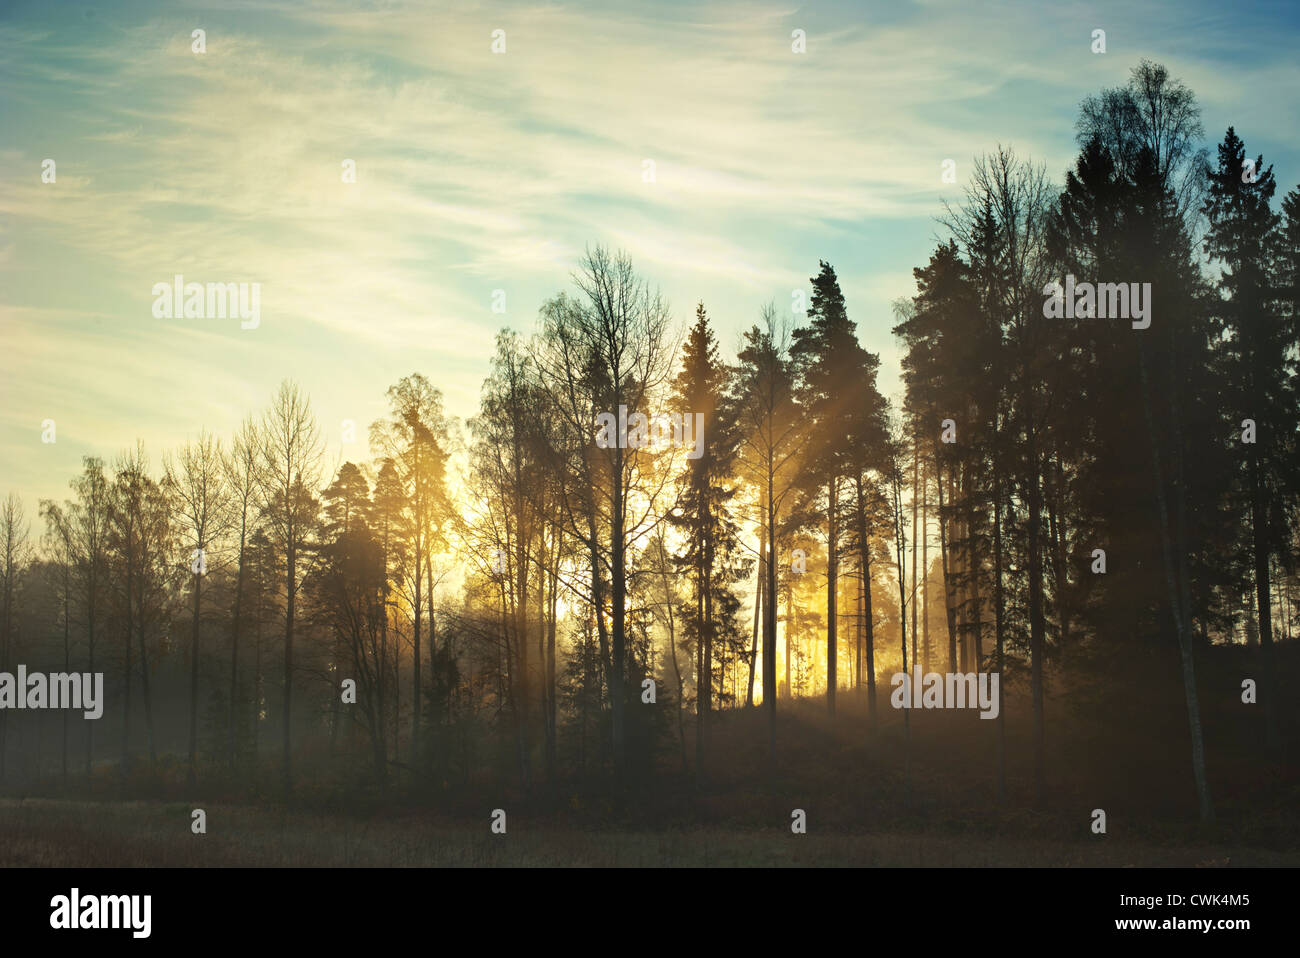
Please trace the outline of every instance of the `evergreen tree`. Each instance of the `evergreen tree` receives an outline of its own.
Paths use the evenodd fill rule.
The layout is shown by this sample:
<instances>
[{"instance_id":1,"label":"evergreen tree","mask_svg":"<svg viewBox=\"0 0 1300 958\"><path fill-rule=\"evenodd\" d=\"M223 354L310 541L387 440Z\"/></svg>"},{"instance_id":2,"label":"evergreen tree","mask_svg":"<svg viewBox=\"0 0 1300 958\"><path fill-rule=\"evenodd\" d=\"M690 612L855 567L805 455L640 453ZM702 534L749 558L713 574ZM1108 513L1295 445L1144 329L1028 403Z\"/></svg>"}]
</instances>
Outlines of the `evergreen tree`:
<instances>
[{"instance_id":1,"label":"evergreen tree","mask_svg":"<svg viewBox=\"0 0 1300 958\"><path fill-rule=\"evenodd\" d=\"M679 479L678 500L669 521L682 532L685 547L676 558L678 569L691 580L691 601L683 604L678 615L687 641L696 651L696 691L697 699L696 756L697 770L704 769L709 714L713 705L715 668L723 642L739 648L743 643L737 618L740 603L734 585L748 574L749 563L740 556L739 527L733 512L738 487L733 477L738 443L736 412L726 393L730 372L722 360L702 302L682 349L679 372L673 382L670 401L673 411L703 431L699 458L687 458Z\"/></svg>"},{"instance_id":2,"label":"evergreen tree","mask_svg":"<svg viewBox=\"0 0 1300 958\"><path fill-rule=\"evenodd\" d=\"M1291 530L1297 503L1295 411L1297 407L1293 329L1283 314L1276 284L1280 218L1270 207L1276 185L1271 166L1264 168L1262 155L1247 161L1244 145L1231 126L1218 148L1218 167L1208 172L1209 186L1204 211L1209 221L1203 249L1220 267L1215 315L1225 382L1224 397L1232 431L1242 430L1240 489L1247 506L1258 627L1265 675L1269 677L1273 637L1270 561L1277 555L1290 564ZM1277 741L1274 697L1262 690L1270 744ZM1253 437L1246 436L1247 420L1254 423Z\"/></svg>"},{"instance_id":3,"label":"evergreen tree","mask_svg":"<svg viewBox=\"0 0 1300 958\"><path fill-rule=\"evenodd\" d=\"M808 325L794 329L791 356L795 370L797 398L808 419L808 445L802 481L806 494L820 498L825 508L827 552L827 707L833 715L838 681L838 617L837 606L841 527L843 523L841 502L846 479L855 473L849 437L862 431L862 406L853 400L864 389L869 418L871 414L871 399L879 357L866 352L857 340L856 324L848 317L844 297L832 265L819 260L819 274L811 278L812 294L807 314Z\"/></svg>"}]
</instances>

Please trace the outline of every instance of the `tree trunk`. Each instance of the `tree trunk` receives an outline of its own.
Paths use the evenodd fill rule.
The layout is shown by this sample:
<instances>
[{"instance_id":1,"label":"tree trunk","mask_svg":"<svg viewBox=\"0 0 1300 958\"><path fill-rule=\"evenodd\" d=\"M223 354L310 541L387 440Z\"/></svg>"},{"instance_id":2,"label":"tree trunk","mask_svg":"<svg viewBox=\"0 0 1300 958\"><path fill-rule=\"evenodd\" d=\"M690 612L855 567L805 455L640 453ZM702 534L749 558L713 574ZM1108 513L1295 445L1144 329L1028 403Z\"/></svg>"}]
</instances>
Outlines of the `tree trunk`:
<instances>
[{"instance_id":1,"label":"tree trunk","mask_svg":"<svg viewBox=\"0 0 1300 958\"><path fill-rule=\"evenodd\" d=\"M944 598L946 618L948 630L948 671L954 674L957 670L957 651L955 611L952 598L952 582L949 558L949 544L947 532L948 518L945 512L942 466L936 460L936 482L938 497L941 557L944 586Z\"/></svg>"},{"instance_id":2,"label":"tree trunk","mask_svg":"<svg viewBox=\"0 0 1300 958\"><path fill-rule=\"evenodd\" d=\"M956 612L960 668L963 673L970 671L969 666L971 643L971 617L969 607L970 559L971 542L968 525L969 497L969 463L964 466L959 463L954 466L949 478L950 505L954 513L954 520L958 533L954 546L955 556L960 562L962 573L954 575L954 601Z\"/></svg>"},{"instance_id":3,"label":"tree trunk","mask_svg":"<svg viewBox=\"0 0 1300 958\"><path fill-rule=\"evenodd\" d=\"M87 605L88 649L88 670L93 676L94 666L96 608L98 600L98 586L95 564L95 558L93 554L89 558L90 569L88 575ZM85 767L87 780L92 776L93 762L93 722L86 722L86 760Z\"/></svg>"},{"instance_id":4,"label":"tree trunk","mask_svg":"<svg viewBox=\"0 0 1300 958\"><path fill-rule=\"evenodd\" d=\"M996 658L999 675L998 696L997 766L998 774L998 793L1000 802L1006 800L1006 772L1005 709L1002 704L1005 685L1004 648L1005 599L1002 566L1003 549L1002 534L1002 505L1001 474L996 457L994 463L994 596Z\"/></svg>"},{"instance_id":5,"label":"tree trunk","mask_svg":"<svg viewBox=\"0 0 1300 958\"><path fill-rule=\"evenodd\" d=\"M914 664L917 660L918 629L916 601L917 575L918 498L919 494L918 482L919 466L919 457L918 438L914 431L912 439L912 480L911 484L912 502L912 544L911 559L912 563L911 574L913 591L912 602L912 654L911 659Z\"/></svg>"},{"instance_id":6,"label":"tree trunk","mask_svg":"<svg viewBox=\"0 0 1300 958\"><path fill-rule=\"evenodd\" d=\"M765 630L763 654L763 706L768 716L769 744L769 762L775 768L776 675L776 601L769 601L765 609ZM774 500L774 474L769 461L767 489L766 494L768 550L766 557L767 586L765 594L774 600L777 594L776 583L776 508Z\"/></svg>"},{"instance_id":7,"label":"tree trunk","mask_svg":"<svg viewBox=\"0 0 1300 958\"><path fill-rule=\"evenodd\" d=\"M421 769L420 742L422 700L421 689L423 589L423 566L421 537L423 532L417 529L414 563L413 650L412 691L412 715L410 765L413 770ZM417 474L416 483L420 481Z\"/></svg>"},{"instance_id":8,"label":"tree trunk","mask_svg":"<svg viewBox=\"0 0 1300 958\"><path fill-rule=\"evenodd\" d=\"M1152 459L1154 484L1159 512L1167 591L1180 649L1181 667L1191 738L1193 771L1198 797L1200 819L1204 824L1214 821L1214 813L1208 786L1191 639L1188 633L1180 592L1175 581L1175 566L1169 526L1169 514L1157 443L1158 437L1153 416L1145 357L1145 348L1139 343L1139 364L1143 393L1143 404L1147 422Z\"/></svg>"},{"instance_id":9,"label":"tree trunk","mask_svg":"<svg viewBox=\"0 0 1300 958\"><path fill-rule=\"evenodd\" d=\"M1270 751L1276 750L1279 739L1274 705L1275 693L1273 654L1273 640L1269 552L1265 498L1257 445L1250 445L1249 450L1249 465L1251 488L1250 512L1251 520L1256 607L1259 630L1261 669L1260 695L1265 719L1265 744Z\"/></svg>"},{"instance_id":10,"label":"tree trunk","mask_svg":"<svg viewBox=\"0 0 1300 958\"><path fill-rule=\"evenodd\" d=\"M928 465L922 470L921 489L921 524L922 578L921 583L923 672L930 672L931 650L929 630L929 617L930 605L928 595L928 586L930 579L930 569L928 561L928 498L929 470Z\"/></svg>"},{"instance_id":11,"label":"tree trunk","mask_svg":"<svg viewBox=\"0 0 1300 958\"><path fill-rule=\"evenodd\" d=\"M295 607L296 550L291 529L287 547L286 570L286 615L283 690L283 701L284 709L282 733L283 759L283 786L286 797L292 789L291 752L291 714L293 659L293 634Z\"/></svg>"},{"instance_id":12,"label":"tree trunk","mask_svg":"<svg viewBox=\"0 0 1300 958\"><path fill-rule=\"evenodd\" d=\"M976 673L983 671L982 626L982 601L980 589L981 564L976 517L973 505L974 501L973 488L975 484L972 476L968 475L966 496L968 505L967 549L969 560L968 581L970 593L969 616L971 624L971 634L973 645L973 668Z\"/></svg>"},{"instance_id":13,"label":"tree trunk","mask_svg":"<svg viewBox=\"0 0 1300 958\"><path fill-rule=\"evenodd\" d=\"M192 625L189 748L187 781L191 788L196 784L197 740L197 720L198 674L201 588L202 575L195 572L194 581L194 601Z\"/></svg>"},{"instance_id":14,"label":"tree trunk","mask_svg":"<svg viewBox=\"0 0 1300 958\"><path fill-rule=\"evenodd\" d=\"M712 675L710 649L702 630L696 641L696 693L697 699L696 722L696 762L697 776L703 777L706 765L708 723L712 694ZM695 573L695 613L697 622L704 622L704 590L702 560L697 554Z\"/></svg>"},{"instance_id":15,"label":"tree trunk","mask_svg":"<svg viewBox=\"0 0 1300 958\"><path fill-rule=\"evenodd\" d=\"M613 609L612 644L612 681L611 685L614 763L617 776L621 783L625 771L624 680L625 671L626 605L626 537L622 477L624 473L622 458L621 453L615 457L619 466L615 471L615 485L613 505L612 552L612 597Z\"/></svg>"},{"instance_id":16,"label":"tree trunk","mask_svg":"<svg viewBox=\"0 0 1300 958\"><path fill-rule=\"evenodd\" d=\"M757 659L759 626L764 587L766 536L765 530L760 529L760 538L759 559L757 565L755 600L751 646L749 658L749 671L746 700L746 709L752 707ZM789 628L787 624L786 649L786 671L787 687L789 680Z\"/></svg>"},{"instance_id":17,"label":"tree trunk","mask_svg":"<svg viewBox=\"0 0 1300 958\"><path fill-rule=\"evenodd\" d=\"M147 654L146 635L143 613L141 613L138 629L139 643L142 677L142 698L145 712L150 761L151 765L156 767L157 761L155 730L152 712L152 701Z\"/></svg>"},{"instance_id":18,"label":"tree trunk","mask_svg":"<svg viewBox=\"0 0 1300 958\"><path fill-rule=\"evenodd\" d=\"M232 630L229 724L227 742L229 766L232 772L237 768L237 744L236 733L239 696L238 691L238 660L242 605L242 598L245 576L246 522L241 522L240 542Z\"/></svg>"},{"instance_id":19,"label":"tree trunk","mask_svg":"<svg viewBox=\"0 0 1300 958\"><path fill-rule=\"evenodd\" d=\"M64 566L64 672L70 674L70 574L68 565ZM68 763L69 711L63 709L61 762L63 782L67 782L69 772Z\"/></svg>"},{"instance_id":20,"label":"tree trunk","mask_svg":"<svg viewBox=\"0 0 1300 958\"><path fill-rule=\"evenodd\" d=\"M558 774L557 749L557 719L556 642L558 611L558 567L560 560L561 541L557 530L554 564L551 571L550 604L547 631L546 669L549 704L547 716L548 726L547 758L548 768L548 781L554 782Z\"/></svg>"},{"instance_id":21,"label":"tree trunk","mask_svg":"<svg viewBox=\"0 0 1300 958\"><path fill-rule=\"evenodd\" d=\"M876 683L874 665L874 616L871 589L871 559L866 516L865 488L860 473L855 479L857 502L857 530L859 546L859 561L862 583L863 607L862 612L865 628L868 705L872 728L876 726L877 710Z\"/></svg>"},{"instance_id":22,"label":"tree trunk","mask_svg":"<svg viewBox=\"0 0 1300 958\"><path fill-rule=\"evenodd\" d=\"M837 686L837 665L838 659L837 636L837 540L838 536L837 521L837 477L832 476L828 485L827 579L828 583L827 604L827 702L829 715L834 715Z\"/></svg>"},{"instance_id":23,"label":"tree trunk","mask_svg":"<svg viewBox=\"0 0 1300 958\"><path fill-rule=\"evenodd\" d=\"M134 599L132 593L133 586L131 569L128 564L126 588L126 608L125 675L125 686L123 702L122 753L121 771L125 776L130 770L129 737L130 716L132 644L134 636L134 619L132 609Z\"/></svg>"},{"instance_id":24,"label":"tree trunk","mask_svg":"<svg viewBox=\"0 0 1300 958\"><path fill-rule=\"evenodd\" d=\"M1027 437L1029 470L1026 487L1028 503L1028 557L1030 616L1031 681L1034 722L1034 756L1036 805L1041 808L1046 804L1044 685L1045 627L1043 611L1041 548L1040 539L1041 508L1040 475L1035 430L1031 421L1027 426Z\"/></svg>"}]
</instances>

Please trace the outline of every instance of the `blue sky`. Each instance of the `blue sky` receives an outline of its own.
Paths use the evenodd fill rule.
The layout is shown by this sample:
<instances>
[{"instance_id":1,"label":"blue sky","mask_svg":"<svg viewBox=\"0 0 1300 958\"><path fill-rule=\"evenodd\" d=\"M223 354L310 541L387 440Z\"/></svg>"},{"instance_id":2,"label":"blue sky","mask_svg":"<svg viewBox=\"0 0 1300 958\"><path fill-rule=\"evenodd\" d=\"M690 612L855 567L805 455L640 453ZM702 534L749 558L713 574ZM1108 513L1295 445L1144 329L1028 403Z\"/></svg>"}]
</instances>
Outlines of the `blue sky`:
<instances>
[{"instance_id":1,"label":"blue sky","mask_svg":"<svg viewBox=\"0 0 1300 958\"><path fill-rule=\"evenodd\" d=\"M63 498L83 454L112 456L141 437L158 463L162 452L206 428L224 436L290 375L309 392L334 456L365 458L365 425L383 412L383 391L404 374L421 370L443 390L452 415L472 416L498 328L534 329L539 304L564 288L585 244L625 247L642 274L661 287L683 326L703 299L728 354L768 300L785 309L824 258L835 266L865 347L882 355L882 388L898 390L890 302L913 291L911 270L929 259L944 199L957 200L974 156L1002 144L1043 163L1058 181L1073 158L1075 109L1083 96L1122 83L1142 56L1161 62L1198 94L1210 150L1229 124L1275 168L1281 193L1300 183L1297 4L968 3L712 4L688 3L37 3L9 0L0 10L0 493L18 491L33 516L38 496ZM261 326L243 331L237 320L154 318L152 285L180 273L189 281L261 283ZM339 447L342 419L357 420L359 445ZM956 160L958 184L941 183L941 161ZM56 420L57 443L41 444L41 420ZM1090 52L1092 30L1106 30L1107 53ZM41 183L42 159L56 160L57 182ZM791 53L792 30L806 31L807 53ZM357 183L341 182L342 160L356 160ZM506 290L506 315L492 313L492 290ZM506 53L490 52L492 30L506 31ZM192 53L192 30L206 30L206 53ZM655 183L642 182L645 159L655 161Z\"/></svg>"}]
</instances>

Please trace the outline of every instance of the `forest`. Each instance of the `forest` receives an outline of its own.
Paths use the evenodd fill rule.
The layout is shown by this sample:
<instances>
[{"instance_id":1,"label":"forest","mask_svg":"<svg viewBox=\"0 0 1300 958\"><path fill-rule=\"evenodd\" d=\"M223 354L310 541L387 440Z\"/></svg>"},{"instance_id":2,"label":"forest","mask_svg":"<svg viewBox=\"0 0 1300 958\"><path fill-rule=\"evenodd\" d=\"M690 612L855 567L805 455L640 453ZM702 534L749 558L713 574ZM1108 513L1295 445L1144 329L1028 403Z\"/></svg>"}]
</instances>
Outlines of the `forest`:
<instances>
[{"instance_id":1,"label":"forest","mask_svg":"<svg viewBox=\"0 0 1300 958\"><path fill-rule=\"evenodd\" d=\"M789 830L790 809L830 805L821 818L847 830L883 822L910 829L998 814L1005 834L1087 837L1090 809L1124 810L1158 834L1166 821L1230 829L1223 841L1295 850L1295 771L1300 473L1300 186L1279 197L1273 168L1231 128L1210 142L1193 92L1157 63L1142 61L1124 86L1100 91L1077 106L1077 157L1062 177L1004 145L976 158L958 199L935 210L939 242L914 271L916 294L888 305L902 361L902 395L882 394L880 344L863 344L855 317L880 305L847 302L833 264L809 258L809 286L757 309L734 354L725 350L704 301L686 323L624 253L593 242L528 330L501 329L473 418L451 418L438 385L416 371L387 386L387 414L369 425L367 461L332 461L309 396L290 378L229 437L203 432L171 450L132 445L111 459L86 457L64 501L5 499L0 510L0 670L104 673L103 719L88 722L79 711L0 711L0 788L11 795L285 802L315 795L464 814L479 830L507 796L542 817L691 823L753 820ZM921 672L998 674L990 713L893 707L891 678ZM1146 326L1116 311L1052 310L1067 282L1139 286Z\"/></svg>"}]
</instances>

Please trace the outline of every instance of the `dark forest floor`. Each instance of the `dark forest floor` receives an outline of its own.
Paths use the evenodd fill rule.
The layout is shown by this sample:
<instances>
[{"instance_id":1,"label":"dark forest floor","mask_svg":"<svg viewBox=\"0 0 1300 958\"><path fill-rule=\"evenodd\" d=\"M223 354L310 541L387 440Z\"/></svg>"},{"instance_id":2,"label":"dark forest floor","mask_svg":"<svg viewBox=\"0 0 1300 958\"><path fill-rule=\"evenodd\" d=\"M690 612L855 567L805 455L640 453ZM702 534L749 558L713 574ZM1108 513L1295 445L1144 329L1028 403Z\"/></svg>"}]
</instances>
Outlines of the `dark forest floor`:
<instances>
[{"instance_id":1,"label":"dark forest floor","mask_svg":"<svg viewBox=\"0 0 1300 958\"><path fill-rule=\"evenodd\" d=\"M508 822L506 835L490 835L485 815L482 828L446 826L409 816L360 822L343 815L235 806L208 806L208 834L191 835L189 806L147 802L95 803L31 799L0 801L0 867L447 866L1066 866L1300 866L1300 853L1210 843L1169 846L1106 837L1074 841L1012 838L1004 835L941 835L899 832L819 834L794 835L782 827L757 830L711 827L658 832L543 826L517 819Z\"/></svg>"},{"instance_id":2,"label":"dark forest floor","mask_svg":"<svg viewBox=\"0 0 1300 958\"><path fill-rule=\"evenodd\" d=\"M780 703L774 772L768 762L768 723L762 709L725 710L715 718L704 781L696 779L690 714L684 715L685 755L673 715L656 755L631 771L627 788L613 789L608 769L578 769L567 755L559 782L522 788L512 748L481 754L475 773L416 783L397 779L382 789L369 781L363 741L331 758L304 742L292 801L279 799L273 759L233 780L201 767L198 787L189 790L178 756L168 755L122 782L113 767L97 768L93 783L77 778L12 786L0 793L0 866L1229 866L1300 866L1300 771L1296 750L1266 746L1263 707L1241 703L1240 682L1261 672L1253 651L1239 647L1205 650L1200 692L1214 824L1199 824L1185 703L1170 656L1129 651L1121 673L1107 661L1073 663L1073 682L1048 686L1046 789L1041 803L1035 801L1032 718L1023 679L1009 685L1005 727L1005 795L999 795L999 724L970 711L913 711L905 737L902 712L890 708L888 678L882 678L874 729L864 695L842 694L834 721L821 699ZM1280 646L1273 670L1282 743L1300 743L1300 711L1290 690L1300 688L1300 641ZM192 835L190 812L198 807L207 813L207 834ZM496 807L507 811L506 835L491 834L490 817ZM808 834L791 834L791 813L805 811ZM1095 808L1106 812L1106 835L1091 831Z\"/></svg>"}]
</instances>

